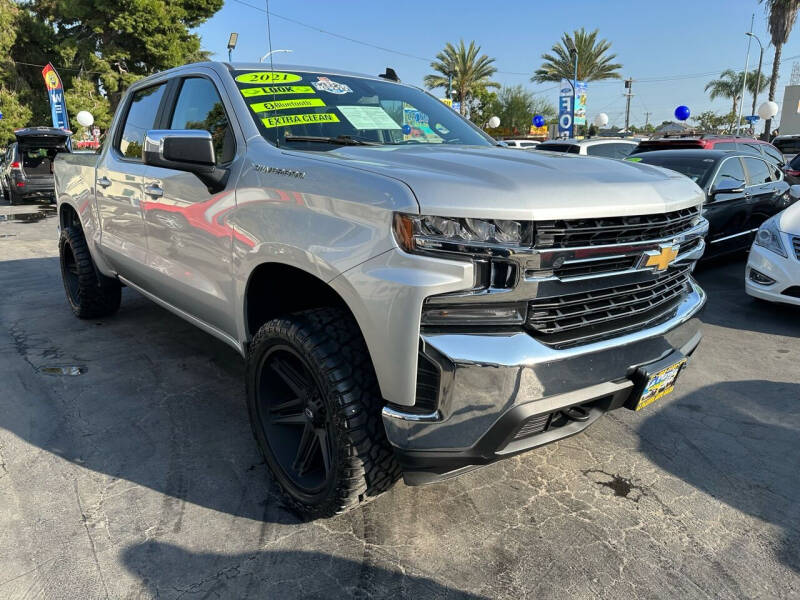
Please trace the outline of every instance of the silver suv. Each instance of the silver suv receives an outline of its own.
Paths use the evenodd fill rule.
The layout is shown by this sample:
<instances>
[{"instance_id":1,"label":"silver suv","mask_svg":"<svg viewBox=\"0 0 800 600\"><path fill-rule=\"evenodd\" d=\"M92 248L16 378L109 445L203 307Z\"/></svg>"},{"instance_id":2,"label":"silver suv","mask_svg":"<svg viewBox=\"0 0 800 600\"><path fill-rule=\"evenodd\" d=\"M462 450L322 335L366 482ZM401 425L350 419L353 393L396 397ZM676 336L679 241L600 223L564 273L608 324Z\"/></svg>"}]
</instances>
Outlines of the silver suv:
<instances>
[{"instance_id":1,"label":"silver suv","mask_svg":"<svg viewBox=\"0 0 800 600\"><path fill-rule=\"evenodd\" d=\"M234 347L246 360L247 400L255 439L275 477L295 509L311 517L332 515L358 505L390 487L402 475L409 485L433 482L580 432L606 412L621 407L640 409L673 390L675 379L701 339L696 317L706 298L690 274L703 249L707 223L701 216L702 191L688 178L656 167L563 154L518 152L501 146L428 93L397 81L392 70L379 77L304 67L201 63L150 76L127 90L99 155L65 154L56 159L55 176L61 232L59 247L66 298L77 317L95 319L117 311L122 283Z\"/></svg>"}]
</instances>

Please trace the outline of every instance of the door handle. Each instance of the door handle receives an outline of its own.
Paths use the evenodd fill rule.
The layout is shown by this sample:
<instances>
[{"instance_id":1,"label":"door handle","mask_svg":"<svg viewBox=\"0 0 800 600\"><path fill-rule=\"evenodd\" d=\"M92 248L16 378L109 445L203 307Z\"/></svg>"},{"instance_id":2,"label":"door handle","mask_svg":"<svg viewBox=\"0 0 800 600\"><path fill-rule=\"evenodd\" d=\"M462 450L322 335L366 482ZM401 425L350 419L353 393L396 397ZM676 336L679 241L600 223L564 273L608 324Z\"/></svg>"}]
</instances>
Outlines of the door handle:
<instances>
[{"instance_id":1,"label":"door handle","mask_svg":"<svg viewBox=\"0 0 800 600\"><path fill-rule=\"evenodd\" d=\"M156 184L150 184L145 186L144 190L147 195L155 197L162 197L164 193L162 188Z\"/></svg>"},{"instance_id":2,"label":"door handle","mask_svg":"<svg viewBox=\"0 0 800 600\"><path fill-rule=\"evenodd\" d=\"M104 188L106 188L112 185L112 182L106 177L104 176L98 179L97 180L97 184Z\"/></svg>"}]
</instances>

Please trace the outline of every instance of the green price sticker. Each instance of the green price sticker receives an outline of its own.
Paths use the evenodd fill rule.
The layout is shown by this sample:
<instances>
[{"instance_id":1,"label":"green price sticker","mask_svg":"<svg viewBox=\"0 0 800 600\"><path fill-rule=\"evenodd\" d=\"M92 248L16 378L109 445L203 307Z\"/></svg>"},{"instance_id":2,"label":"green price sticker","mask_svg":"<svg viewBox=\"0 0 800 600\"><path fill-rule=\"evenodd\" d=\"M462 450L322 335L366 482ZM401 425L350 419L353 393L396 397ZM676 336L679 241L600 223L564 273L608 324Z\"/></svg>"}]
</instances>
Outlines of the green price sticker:
<instances>
[{"instance_id":1,"label":"green price sticker","mask_svg":"<svg viewBox=\"0 0 800 600\"><path fill-rule=\"evenodd\" d=\"M268 102L250 104L251 109L255 112L263 112L296 108L317 107L325 106L325 103L319 98L308 98L304 99L279 100Z\"/></svg>"},{"instance_id":2,"label":"green price sticker","mask_svg":"<svg viewBox=\"0 0 800 600\"><path fill-rule=\"evenodd\" d=\"M273 83L286 83L299 81L303 78L299 75L291 73L277 72L252 72L241 74L235 78L236 81L242 83L260 83L264 84Z\"/></svg>"},{"instance_id":3,"label":"green price sticker","mask_svg":"<svg viewBox=\"0 0 800 600\"><path fill-rule=\"evenodd\" d=\"M315 114L302 114L279 116L263 118L262 122L266 128L282 127L294 125L319 123L334 122L339 122L337 115L332 113L323 113Z\"/></svg>"},{"instance_id":4,"label":"green price sticker","mask_svg":"<svg viewBox=\"0 0 800 600\"><path fill-rule=\"evenodd\" d=\"M303 94L315 94L315 90L310 86L272 86L268 87L245 88L240 91L244 97L253 97L274 95Z\"/></svg>"}]
</instances>

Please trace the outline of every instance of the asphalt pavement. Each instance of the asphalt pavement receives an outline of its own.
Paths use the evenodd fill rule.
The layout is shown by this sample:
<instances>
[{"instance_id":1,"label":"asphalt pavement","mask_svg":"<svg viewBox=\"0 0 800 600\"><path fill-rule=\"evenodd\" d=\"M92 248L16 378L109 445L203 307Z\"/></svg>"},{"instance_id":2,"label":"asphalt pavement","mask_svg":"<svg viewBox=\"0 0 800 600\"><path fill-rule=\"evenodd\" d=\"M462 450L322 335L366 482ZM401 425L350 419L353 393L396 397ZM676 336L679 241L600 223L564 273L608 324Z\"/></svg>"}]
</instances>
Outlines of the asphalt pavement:
<instances>
[{"instance_id":1,"label":"asphalt pavement","mask_svg":"<svg viewBox=\"0 0 800 600\"><path fill-rule=\"evenodd\" d=\"M47 207L0 205L0 598L565 598L798 598L800 589L800 309L757 302L744 295L742 257L706 265L696 276L709 295L704 339L673 395L637 414L621 409L599 420L583 434L431 487L398 486L362 509L331 519L304 523L283 507L251 437L244 401L243 360L228 347L126 288L120 312L107 320L79 321L68 310L58 268L56 219Z\"/></svg>"}]
</instances>

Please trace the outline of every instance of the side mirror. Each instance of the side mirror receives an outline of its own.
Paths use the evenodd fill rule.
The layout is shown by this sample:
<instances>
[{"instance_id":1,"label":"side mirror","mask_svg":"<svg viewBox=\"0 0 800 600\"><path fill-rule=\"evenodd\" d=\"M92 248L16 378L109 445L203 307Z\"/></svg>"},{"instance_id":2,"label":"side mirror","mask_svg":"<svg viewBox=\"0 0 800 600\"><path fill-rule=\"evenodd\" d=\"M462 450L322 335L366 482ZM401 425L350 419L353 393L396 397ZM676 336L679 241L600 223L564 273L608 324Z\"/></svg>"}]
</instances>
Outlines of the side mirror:
<instances>
[{"instance_id":1,"label":"side mirror","mask_svg":"<svg viewBox=\"0 0 800 600\"><path fill-rule=\"evenodd\" d=\"M210 192L215 193L224 189L229 173L227 169L217 167L212 135L207 131L201 130L149 130L146 135L143 150L143 162L147 165L192 173L196 175L208 188Z\"/></svg>"},{"instance_id":2,"label":"side mirror","mask_svg":"<svg viewBox=\"0 0 800 600\"><path fill-rule=\"evenodd\" d=\"M796 199L800 199L800 185L796 184L795 185L791 185L789 189L789 194L792 198Z\"/></svg>"}]
</instances>

